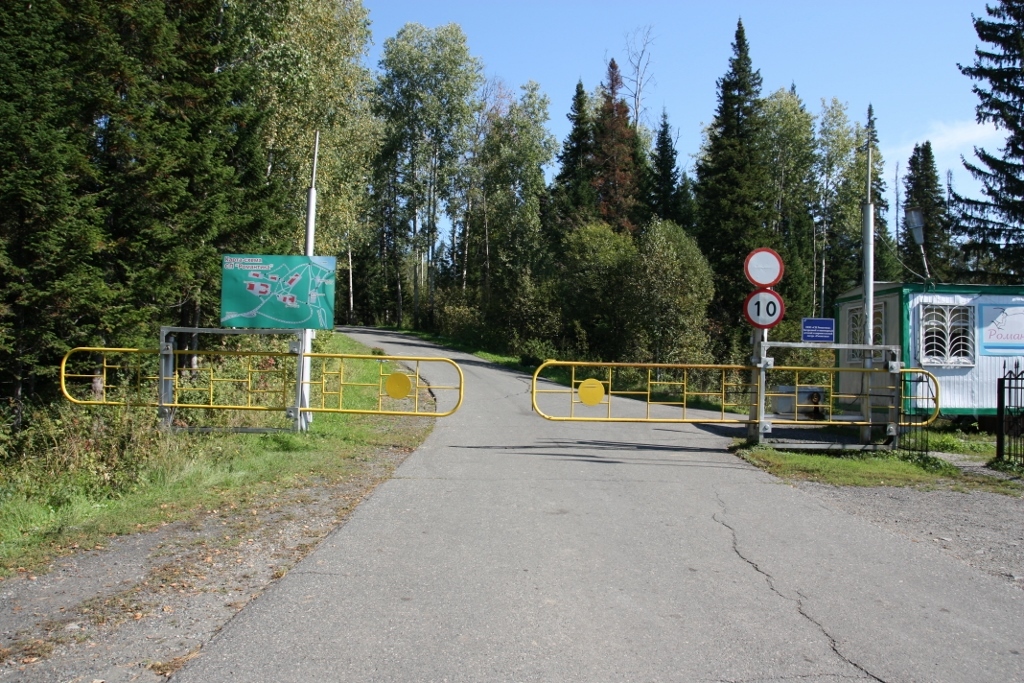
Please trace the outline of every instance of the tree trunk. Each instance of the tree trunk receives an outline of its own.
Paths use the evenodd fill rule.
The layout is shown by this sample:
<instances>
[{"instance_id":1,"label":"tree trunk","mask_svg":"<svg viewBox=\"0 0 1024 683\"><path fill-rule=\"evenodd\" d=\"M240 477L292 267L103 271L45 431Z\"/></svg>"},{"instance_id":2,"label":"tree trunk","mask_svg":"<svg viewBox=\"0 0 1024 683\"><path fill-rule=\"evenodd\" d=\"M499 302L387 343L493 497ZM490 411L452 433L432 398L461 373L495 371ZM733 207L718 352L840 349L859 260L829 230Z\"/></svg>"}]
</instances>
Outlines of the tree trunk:
<instances>
[{"instance_id":1,"label":"tree trunk","mask_svg":"<svg viewBox=\"0 0 1024 683\"><path fill-rule=\"evenodd\" d=\"M470 224L472 208L472 198L471 194L472 190L470 185L470 190L467 194L467 207L465 217L463 240L463 256L462 279L462 290L465 294L467 283L468 261L468 248L470 232Z\"/></svg>"},{"instance_id":2,"label":"tree trunk","mask_svg":"<svg viewBox=\"0 0 1024 683\"><path fill-rule=\"evenodd\" d=\"M349 303L347 320L347 324L351 325L353 323L354 313L354 301L353 278L352 252L350 244L347 249L348 263L348 287Z\"/></svg>"}]
</instances>

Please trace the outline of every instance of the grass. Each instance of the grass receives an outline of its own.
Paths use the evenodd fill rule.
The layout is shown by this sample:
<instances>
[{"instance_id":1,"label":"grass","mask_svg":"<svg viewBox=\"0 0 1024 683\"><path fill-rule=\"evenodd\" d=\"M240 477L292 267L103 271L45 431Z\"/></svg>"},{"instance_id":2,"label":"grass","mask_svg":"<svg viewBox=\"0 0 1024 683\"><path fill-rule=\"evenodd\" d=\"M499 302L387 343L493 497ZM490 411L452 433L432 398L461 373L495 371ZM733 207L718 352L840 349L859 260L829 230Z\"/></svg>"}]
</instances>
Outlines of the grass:
<instances>
[{"instance_id":1,"label":"grass","mask_svg":"<svg viewBox=\"0 0 1024 683\"><path fill-rule=\"evenodd\" d=\"M373 454L381 449L411 450L424 439L432 424L429 419L337 414L317 414L308 433L237 434L225 433L208 434L170 433L158 430L150 409L140 415L101 409L62 405L48 427L53 440L45 448L35 445L37 457L8 458L0 468L0 576L20 571L39 571L55 556L80 548L102 547L110 537L145 530L192 517L205 510L266 504L289 490L304 486L336 484L364 470ZM88 444L100 414L111 429L125 422L121 440L131 437L137 443L123 450L120 460L110 463L110 443ZM331 335L329 352L369 354L367 349L340 335ZM376 382L377 364L367 364L359 381ZM371 387L365 400L375 405L376 393ZM76 432L68 423L83 420Z\"/></svg>"},{"instance_id":2,"label":"grass","mask_svg":"<svg viewBox=\"0 0 1024 683\"><path fill-rule=\"evenodd\" d=\"M976 456L980 460L996 456L996 444L993 436L985 433L970 434L957 429L950 430L941 427L930 430L928 436L928 446L931 451L946 453L964 454L970 456Z\"/></svg>"},{"instance_id":3,"label":"grass","mask_svg":"<svg viewBox=\"0 0 1024 683\"><path fill-rule=\"evenodd\" d=\"M1008 481L992 477L964 474L956 467L940 459L923 454L899 455L895 454L845 455L818 454L786 452L764 447L740 447L736 453L748 462L786 481L810 481L840 486L872 487L876 486L915 487L932 489L977 490L1020 496L1024 490L1018 481Z\"/></svg>"}]
</instances>

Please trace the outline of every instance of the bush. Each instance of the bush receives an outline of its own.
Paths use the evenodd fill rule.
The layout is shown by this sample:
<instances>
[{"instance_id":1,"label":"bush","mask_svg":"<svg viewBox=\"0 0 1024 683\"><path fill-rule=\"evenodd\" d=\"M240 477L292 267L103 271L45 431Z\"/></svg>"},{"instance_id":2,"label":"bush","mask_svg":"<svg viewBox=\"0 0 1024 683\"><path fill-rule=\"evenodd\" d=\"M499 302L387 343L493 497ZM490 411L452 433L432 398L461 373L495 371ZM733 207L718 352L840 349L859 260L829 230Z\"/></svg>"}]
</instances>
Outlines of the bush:
<instances>
[{"instance_id":1,"label":"bush","mask_svg":"<svg viewBox=\"0 0 1024 683\"><path fill-rule=\"evenodd\" d=\"M524 342L520 343L518 351L521 364L528 367L535 368L539 366L547 360L557 359L558 355L557 349L550 341L537 339L529 339Z\"/></svg>"},{"instance_id":2,"label":"bush","mask_svg":"<svg viewBox=\"0 0 1024 683\"><path fill-rule=\"evenodd\" d=\"M479 345L485 341L487 334L487 330L481 311L477 308L462 301L455 300L440 302L436 310L436 320L438 332L441 336L463 344L472 345Z\"/></svg>"}]
</instances>

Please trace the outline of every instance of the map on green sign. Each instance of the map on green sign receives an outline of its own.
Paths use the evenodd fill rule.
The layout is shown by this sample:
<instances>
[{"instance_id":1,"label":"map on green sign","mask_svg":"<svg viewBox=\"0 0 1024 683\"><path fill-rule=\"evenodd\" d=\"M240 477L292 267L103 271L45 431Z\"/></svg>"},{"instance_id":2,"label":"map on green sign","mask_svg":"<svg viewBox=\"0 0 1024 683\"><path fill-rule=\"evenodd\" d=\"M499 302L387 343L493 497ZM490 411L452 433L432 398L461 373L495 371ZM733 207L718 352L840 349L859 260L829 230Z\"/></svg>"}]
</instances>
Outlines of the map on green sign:
<instances>
[{"instance_id":1,"label":"map on green sign","mask_svg":"<svg viewBox=\"0 0 1024 683\"><path fill-rule=\"evenodd\" d=\"M221 323L224 327L257 328L333 329L334 317L336 259L332 257L320 257L264 255L223 255L222 267Z\"/></svg>"}]
</instances>

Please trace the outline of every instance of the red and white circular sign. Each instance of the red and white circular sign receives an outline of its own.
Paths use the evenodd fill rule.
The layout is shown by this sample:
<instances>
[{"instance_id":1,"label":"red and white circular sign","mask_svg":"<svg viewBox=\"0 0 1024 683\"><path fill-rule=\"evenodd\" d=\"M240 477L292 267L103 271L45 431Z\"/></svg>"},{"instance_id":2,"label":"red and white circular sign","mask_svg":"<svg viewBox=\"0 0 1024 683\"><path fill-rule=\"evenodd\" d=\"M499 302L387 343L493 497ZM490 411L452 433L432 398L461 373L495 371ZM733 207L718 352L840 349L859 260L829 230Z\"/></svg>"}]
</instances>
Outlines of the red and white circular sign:
<instances>
[{"instance_id":1,"label":"red and white circular sign","mask_svg":"<svg viewBox=\"0 0 1024 683\"><path fill-rule=\"evenodd\" d=\"M771 248L759 248L754 250L745 258L744 271L747 278L751 283L760 288L772 287L782 279L784 272L784 266L781 256Z\"/></svg>"},{"instance_id":2,"label":"red and white circular sign","mask_svg":"<svg viewBox=\"0 0 1024 683\"><path fill-rule=\"evenodd\" d=\"M776 291L765 289L758 289L751 293L744 302L743 313L752 326L762 329L769 329L779 324L785 312L785 306L782 298Z\"/></svg>"}]
</instances>

